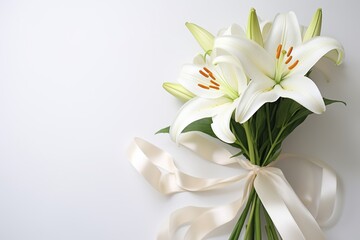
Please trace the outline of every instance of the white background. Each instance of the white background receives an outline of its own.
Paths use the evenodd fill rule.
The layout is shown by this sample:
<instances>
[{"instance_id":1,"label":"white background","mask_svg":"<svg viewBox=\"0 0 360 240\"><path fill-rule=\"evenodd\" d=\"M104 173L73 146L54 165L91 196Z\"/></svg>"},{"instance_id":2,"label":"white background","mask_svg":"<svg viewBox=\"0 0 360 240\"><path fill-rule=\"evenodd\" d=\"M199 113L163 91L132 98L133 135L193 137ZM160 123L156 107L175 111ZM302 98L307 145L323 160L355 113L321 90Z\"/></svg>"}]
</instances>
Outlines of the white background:
<instances>
[{"instance_id":1,"label":"white background","mask_svg":"<svg viewBox=\"0 0 360 240\"><path fill-rule=\"evenodd\" d=\"M325 230L328 239L358 239L359 184L360 89L359 24L358 2L354 0L332 1L246 0L194 0L170 1L162 0L104 1L86 0L44 1L1 1L0 5L0 240L154 239L159 226L173 210L188 204L205 205L224 203L229 200L215 195L198 196L189 194L166 197L153 190L128 162L125 152L133 137L143 137L176 155L178 160L187 159L189 164L178 164L191 172L196 166L196 159L182 149L177 149L167 135L154 135L155 131L170 124L181 104L161 88L163 81L176 81L182 64L190 62L193 56L201 50L183 24L187 21L195 22L214 33L235 22L245 26L250 7L255 7L262 19L272 19L276 13L295 10L301 24L307 25L316 9L323 7L323 35L334 37L343 43L346 53L344 64L337 68L328 61L321 61L318 67L325 75L314 73L324 97L346 100L348 106L333 105L322 115L312 116L289 137L283 150L323 159L336 170L344 193L342 214L334 227ZM225 235L215 239L228 239Z\"/></svg>"}]
</instances>

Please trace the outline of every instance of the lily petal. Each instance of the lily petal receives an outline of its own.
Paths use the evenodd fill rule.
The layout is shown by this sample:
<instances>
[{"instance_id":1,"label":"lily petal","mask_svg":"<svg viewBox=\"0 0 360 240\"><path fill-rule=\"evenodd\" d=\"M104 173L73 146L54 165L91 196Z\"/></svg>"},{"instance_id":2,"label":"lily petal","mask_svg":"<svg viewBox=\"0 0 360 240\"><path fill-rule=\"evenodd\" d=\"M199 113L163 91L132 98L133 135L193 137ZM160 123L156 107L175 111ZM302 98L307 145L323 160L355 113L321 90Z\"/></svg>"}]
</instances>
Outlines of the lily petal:
<instances>
[{"instance_id":1,"label":"lily petal","mask_svg":"<svg viewBox=\"0 0 360 240\"><path fill-rule=\"evenodd\" d=\"M291 47L294 47L301 44L302 40L301 36L301 32L298 21L296 15L292 12L284 14L278 14L275 18L273 24L266 42L265 43L265 48L269 53L273 53L275 55L277 49L279 44L282 44L282 48L287 50Z\"/></svg>"},{"instance_id":2,"label":"lily petal","mask_svg":"<svg viewBox=\"0 0 360 240\"><path fill-rule=\"evenodd\" d=\"M267 39L272 26L272 22L270 21L264 21L259 18L260 22L260 27L264 42L265 40L266 42L266 38Z\"/></svg>"},{"instance_id":3,"label":"lily petal","mask_svg":"<svg viewBox=\"0 0 360 240\"><path fill-rule=\"evenodd\" d=\"M223 92L215 89L209 88L211 89L205 89L199 86L199 84L205 86L209 85L209 83L210 79L201 74L200 71L204 72L205 71L201 69L204 67L210 68L209 66L205 66L201 67L193 64L187 64L183 66L183 67L179 77L178 82L191 92L198 96L205 98L212 98L214 99L223 96ZM212 71L215 73L216 75L216 71Z\"/></svg>"},{"instance_id":4,"label":"lily petal","mask_svg":"<svg viewBox=\"0 0 360 240\"><path fill-rule=\"evenodd\" d=\"M318 88L314 82L310 79L304 76L293 76L295 77L288 78L281 82L282 89L281 96L285 98L290 98L294 100L309 110L315 113L319 114L324 112L326 108L321 94Z\"/></svg>"},{"instance_id":5,"label":"lily petal","mask_svg":"<svg viewBox=\"0 0 360 240\"><path fill-rule=\"evenodd\" d=\"M243 123L247 121L261 106L267 102L273 102L277 100L280 96L277 88L281 86L275 85L274 81L266 76L251 81L248 87L245 91L241 96L240 101L235 113L235 120L241 123Z\"/></svg>"},{"instance_id":6,"label":"lily petal","mask_svg":"<svg viewBox=\"0 0 360 240\"><path fill-rule=\"evenodd\" d=\"M226 29L223 29L225 30L219 32L218 36L229 35L235 35L241 37L246 37L245 31L244 31L242 27L236 24L232 24L231 26Z\"/></svg>"},{"instance_id":7,"label":"lily petal","mask_svg":"<svg viewBox=\"0 0 360 240\"><path fill-rule=\"evenodd\" d=\"M203 54L198 54L194 57L193 62L193 64L200 66L205 65L206 63L206 57L205 59Z\"/></svg>"},{"instance_id":8,"label":"lily petal","mask_svg":"<svg viewBox=\"0 0 360 240\"><path fill-rule=\"evenodd\" d=\"M249 77L253 79L263 75L272 76L275 74L275 57L269 55L267 51L256 43L250 40L245 38L241 38L233 36L224 36L215 38L214 49L221 49L238 58L242 64L245 70Z\"/></svg>"},{"instance_id":9,"label":"lily petal","mask_svg":"<svg viewBox=\"0 0 360 240\"><path fill-rule=\"evenodd\" d=\"M223 141L227 143L231 143L235 142L236 138L230 129L230 121L233 113L235 109L239 102L239 98L237 100L231 103L223 104L223 111L218 114L214 117L212 118L213 122L211 125L213 131L218 138Z\"/></svg>"},{"instance_id":10,"label":"lily petal","mask_svg":"<svg viewBox=\"0 0 360 240\"><path fill-rule=\"evenodd\" d=\"M179 136L184 129L191 123L195 121L203 118L212 117L216 115L224 109L223 105L228 103L231 101L227 98L207 99L195 97L184 104L180 110L174 122L170 127L169 133L172 139L177 143L179 139Z\"/></svg>"},{"instance_id":11,"label":"lily petal","mask_svg":"<svg viewBox=\"0 0 360 240\"><path fill-rule=\"evenodd\" d=\"M238 94L240 94L244 91L247 86L248 81L243 69L242 65L239 60L229 55L222 55L215 58L214 57L213 64L215 65L219 65L219 69L223 70L222 71L222 74L232 88L238 90Z\"/></svg>"},{"instance_id":12,"label":"lily petal","mask_svg":"<svg viewBox=\"0 0 360 240\"><path fill-rule=\"evenodd\" d=\"M325 55L337 64L339 65L342 61L344 54L344 50L341 44L336 40L332 38L319 36L311 39L299 46L294 48L292 53L293 59L299 60L299 64L291 71L289 73L287 76L296 75L304 75Z\"/></svg>"}]
</instances>

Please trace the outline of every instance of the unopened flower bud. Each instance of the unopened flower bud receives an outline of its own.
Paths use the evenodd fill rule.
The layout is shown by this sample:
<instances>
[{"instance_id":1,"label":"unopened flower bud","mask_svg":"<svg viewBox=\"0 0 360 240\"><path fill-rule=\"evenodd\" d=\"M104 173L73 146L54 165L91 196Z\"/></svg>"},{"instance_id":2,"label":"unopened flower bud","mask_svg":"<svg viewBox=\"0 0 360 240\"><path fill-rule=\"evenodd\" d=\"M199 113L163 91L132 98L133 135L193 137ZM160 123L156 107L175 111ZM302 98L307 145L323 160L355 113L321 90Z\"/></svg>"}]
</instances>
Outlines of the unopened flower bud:
<instances>
[{"instance_id":1,"label":"unopened flower bud","mask_svg":"<svg viewBox=\"0 0 360 240\"><path fill-rule=\"evenodd\" d=\"M314 15L311 22L306 31L304 35L303 40L304 42L312 38L320 35L322 22L322 10L323 9L319 8Z\"/></svg>"},{"instance_id":2,"label":"unopened flower bud","mask_svg":"<svg viewBox=\"0 0 360 240\"><path fill-rule=\"evenodd\" d=\"M249 15L247 29L247 37L252 40L256 42L261 46L263 46L263 38L262 36L258 18L256 12L257 11L253 8L252 8Z\"/></svg>"},{"instance_id":3,"label":"unopened flower bud","mask_svg":"<svg viewBox=\"0 0 360 240\"><path fill-rule=\"evenodd\" d=\"M163 88L168 92L180 100L184 102L185 102L193 98L195 95L186 89L180 84L176 83L167 82L163 83Z\"/></svg>"},{"instance_id":4,"label":"unopened flower bud","mask_svg":"<svg viewBox=\"0 0 360 240\"><path fill-rule=\"evenodd\" d=\"M187 25L186 26L194 37L205 52L208 52L212 50L213 49L214 41L214 36L206 30L199 26L195 24L187 22L185 25Z\"/></svg>"}]
</instances>

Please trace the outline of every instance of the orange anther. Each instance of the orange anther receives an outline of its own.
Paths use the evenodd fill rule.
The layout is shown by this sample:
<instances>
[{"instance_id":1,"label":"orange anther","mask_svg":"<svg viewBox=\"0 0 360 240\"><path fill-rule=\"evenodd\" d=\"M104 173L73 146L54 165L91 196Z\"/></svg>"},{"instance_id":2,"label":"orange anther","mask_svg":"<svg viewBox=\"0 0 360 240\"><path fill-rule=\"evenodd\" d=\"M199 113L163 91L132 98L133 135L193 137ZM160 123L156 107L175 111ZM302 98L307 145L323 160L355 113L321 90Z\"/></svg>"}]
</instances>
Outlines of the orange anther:
<instances>
[{"instance_id":1,"label":"orange anther","mask_svg":"<svg viewBox=\"0 0 360 240\"><path fill-rule=\"evenodd\" d=\"M221 89L217 86L214 86L211 85L208 87L218 90Z\"/></svg>"},{"instance_id":2,"label":"orange anther","mask_svg":"<svg viewBox=\"0 0 360 240\"><path fill-rule=\"evenodd\" d=\"M208 91L209 87L202 84L198 84L198 86L204 89L207 89Z\"/></svg>"},{"instance_id":3,"label":"orange anther","mask_svg":"<svg viewBox=\"0 0 360 240\"><path fill-rule=\"evenodd\" d=\"M285 64L287 64L292 60L292 56L290 56L285 62Z\"/></svg>"},{"instance_id":4,"label":"orange anther","mask_svg":"<svg viewBox=\"0 0 360 240\"><path fill-rule=\"evenodd\" d=\"M293 48L294 47L290 47L288 51L287 56L288 57L291 55Z\"/></svg>"},{"instance_id":5,"label":"orange anther","mask_svg":"<svg viewBox=\"0 0 360 240\"><path fill-rule=\"evenodd\" d=\"M204 67L203 68L208 74L212 73L208 68Z\"/></svg>"},{"instance_id":6,"label":"orange anther","mask_svg":"<svg viewBox=\"0 0 360 240\"><path fill-rule=\"evenodd\" d=\"M208 75L204 72L201 70L199 70L199 73L205 77L208 78L210 76Z\"/></svg>"},{"instance_id":7,"label":"orange anther","mask_svg":"<svg viewBox=\"0 0 360 240\"><path fill-rule=\"evenodd\" d=\"M220 86L220 84L212 80L209 81L216 86Z\"/></svg>"},{"instance_id":8,"label":"orange anther","mask_svg":"<svg viewBox=\"0 0 360 240\"><path fill-rule=\"evenodd\" d=\"M282 47L282 44L279 44L277 48L276 54L276 58L279 59Z\"/></svg>"},{"instance_id":9,"label":"orange anther","mask_svg":"<svg viewBox=\"0 0 360 240\"><path fill-rule=\"evenodd\" d=\"M216 79L213 74L214 73L210 72L209 75L213 80L217 80Z\"/></svg>"},{"instance_id":10,"label":"orange anther","mask_svg":"<svg viewBox=\"0 0 360 240\"><path fill-rule=\"evenodd\" d=\"M296 66L299 62L299 60L296 60L292 65L287 68L290 70L291 70L296 67Z\"/></svg>"}]
</instances>

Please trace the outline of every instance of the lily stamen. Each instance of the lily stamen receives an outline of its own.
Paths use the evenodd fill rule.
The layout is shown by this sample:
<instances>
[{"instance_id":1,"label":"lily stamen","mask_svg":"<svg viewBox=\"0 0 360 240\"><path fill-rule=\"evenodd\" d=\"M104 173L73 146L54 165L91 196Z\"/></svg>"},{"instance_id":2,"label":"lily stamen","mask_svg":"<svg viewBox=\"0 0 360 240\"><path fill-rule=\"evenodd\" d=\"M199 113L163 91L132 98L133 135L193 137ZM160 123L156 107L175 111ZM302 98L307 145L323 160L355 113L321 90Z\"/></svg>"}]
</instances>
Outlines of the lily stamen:
<instances>
[{"instance_id":1,"label":"lily stamen","mask_svg":"<svg viewBox=\"0 0 360 240\"><path fill-rule=\"evenodd\" d=\"M213 80L210 80L210 82L216 86L220 87L219 86L221 85Z\"/></svg>"},{"instance_id":2,"label":"lily stamen","mask_svg":"<svg viewBox=\"0 0 360 240\"><path fill-rule=\"evenodd\" d=\"M291 70L296 67L296 66L299 62L299 60L296 60L292 65L287 68L290 70Z\"/></svg>"},{"instance_id":3,"label":"lily stamen","mask_svg":"<svg viewBox=\"0 0 360 240\"><path fill-rule=\"evenodd\" d=\"M203 68L208 75L214 80L216 80L216 79L213 74L212 71L211 72L208 68L204 67Z\"/></svg>"},{"instance_id":4,"label":"lily stamen","mask_svg":"<svg viewBox=\"0 0 360 240\"><path fill-rule=\"evenodd\" d=\"M282 44L279 44L277 48L276 57L278 59L279 59L282 48Z\"/></svg>"},{"instance_id":5,"label":"lily stamen","mask_svg":"<svg viewBox=\"0 0 360 240\"><path fill-rule=\"evenodd\" d=\"M213 80L217 80L216 79L213 74L214 73L210 72L209 75Z\"/></svg>"},{"instance_id":6,"label":"lily stamen","mask_svg":"<svg viewBox=\"0 0 360 240\"><path fill-rule=\"evenodd\" d=\"M279 44L276 51L276 69L274 79L276 83L280 83L283 76L287 74L287 72L284 72L283 66L286 65L287 65L288 70L292 70L293 69L298 65L299 61L300 60L293 61L292 50L293 52L293 46L290 47L287 52L285 49L284 50L282 44Z\"/></svg>"},{"instance_id":7,"label":"lily stamen","mask_svg":"<svg viewBox=\"0 0 360 240\"><path fill-rule=\"evenodd\" d=\"M217 86L214 86L210 85L209 88L213 88L213 89L217 90L221 89Z\"/></svg>"},{"instance_id":8,"label":"lily stamen","mask_svg":"<svg viewBox=\"0 0 360 240\"><path fill-rule=\"evenodd\" d=\"M292 46L291 46L288 51L287 56L288 57L291 55L293 48Z\"/></svg>"},{"instance_id":9,"label":"lily stamen","mask_svg":"<svg viewBox=\"0 0 360 240\"><path fill-rule=\"evenodd\" d=\"M203 68L208 74L212 74L212 73L208 68L204 67Z\"/></svg>"},{"instance_id":10,"label":"lily stamen","mask_svg":"<svg viewBox=\"0 0 360 240\"><path fill-rule=\"evenodd\" d=\"M208 78L210 76L208 75L204 72L201 70L199 70L199 73L205 77Z\"/></svg>"},{"instance_id":11,"label":"lily stamen","mask_svg":"<svg viewBox=\"0 0 360 240\"><path fill-rule=\"evenodd\" d=\"M285 64L287 64L292 60L292 56L288 56L288 58L285 62Z\"/></svg>"},{"instance_id":12,"label":"lily stamen","mask_svg":"<svg viewBox=\"0 0 360 240\"><path fill-rule=\"evenodd\" d=\"M198 86L202 88L207 90L210 89L209 87L202 84L198 84Z\"/></svg>"},{"instance_id":13,"label":"lily stamen","mask_svg":"<svg viewBox=\"0 0 360 240\"><path fill-rule=\"evenodd\" d=\"M208 85L198 84L198 86L204 89L209 90L211 87L211 89L220 90L220 85L216 80L215 76L214 76L212 71L205 67L202 68L204 69L200 69L199 72L201 75L207 78L211 78L209 82L211 83ZM202 71L203 70L205 71Z\"/></svg>"}]
</instances>

